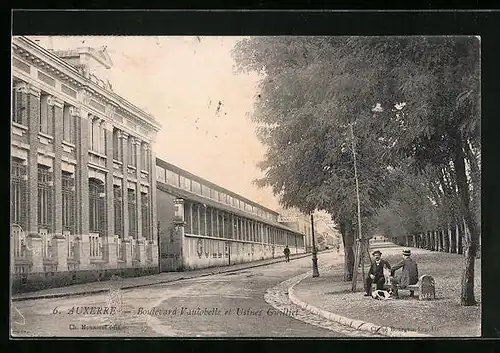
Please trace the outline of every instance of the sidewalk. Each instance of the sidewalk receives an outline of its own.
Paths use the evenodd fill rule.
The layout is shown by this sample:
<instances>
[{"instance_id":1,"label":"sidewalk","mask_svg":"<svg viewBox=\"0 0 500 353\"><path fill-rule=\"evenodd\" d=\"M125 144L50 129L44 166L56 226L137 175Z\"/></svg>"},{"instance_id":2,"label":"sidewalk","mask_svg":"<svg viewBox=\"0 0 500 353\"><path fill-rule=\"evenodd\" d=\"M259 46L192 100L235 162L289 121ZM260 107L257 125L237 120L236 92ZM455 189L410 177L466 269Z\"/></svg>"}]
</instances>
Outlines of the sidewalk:
<instances>
[{"instance_id":1,"label":"sidewalk","mask_svg":"<svg viewBox=\"0 0 500 353\"><path fill-rule=\"evenodd\" d=\"M81 295L95 294L109 291L112 288L127 289L177 281L181 280L237 271L286 261L284 257L279 258L263 260L229 266L208 268L197 270L181 272L165 272L148 276L122 278L117 281L109 280L111 281L93 282L62 287L45 289L40 291L23 293L12 295L12 301L17 301L54 298ZM301 258L311 256L308 252L307 254L291 255L290 260L300 259Z\"/></svg>"},{"instance_id":2,"label":"sidewalk","mask_svg":"<svg viewBox=\"0 0 500 353\"><path fill-rule=\"evenodd\" d=\"M415 298L405 297L406 293L401 291L401 299L382 301L363 296L364 287L360 270L358 274L357 293L351 291L352 282L343 282L343 265L326 263L322 270L319 278L308 277L289 288L289 297L293 303L331 320L363 330L376 330L385 336L403 336L472 337L481 335L481 305L473 307L460 307L461 275L463 260L463 255L444 253L412 248L412 256L417 262L419 269L419 275L428 274L434 277L436 282L436 299L431 301L420 301ZM401 258L402 247L381 242L370 244L371 250L380 249L384 258L392 265L397 263ZM481 297L481 263L477 258L475 273L475 298L479 301ZM368 265L364 274L367 275Z\"/></svg>"}]
</instances>

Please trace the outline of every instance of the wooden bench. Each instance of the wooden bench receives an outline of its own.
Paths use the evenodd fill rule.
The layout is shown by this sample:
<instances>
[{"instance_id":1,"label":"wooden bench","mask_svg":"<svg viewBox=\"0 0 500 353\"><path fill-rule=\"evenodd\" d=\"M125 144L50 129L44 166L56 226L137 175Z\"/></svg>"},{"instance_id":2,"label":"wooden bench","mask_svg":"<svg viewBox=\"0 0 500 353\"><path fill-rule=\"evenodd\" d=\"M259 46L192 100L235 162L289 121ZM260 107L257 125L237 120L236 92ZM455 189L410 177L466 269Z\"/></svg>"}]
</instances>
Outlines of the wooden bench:
<instances>
[{"instance_id":1,"label":"wooden bench","mask_svg":"<svg viewBox=\"0 0 500 353\"><path fill-rule=\"evenodd\" d=\"M435 281L433 277L428 275L422 275L419 279L418 283L413 285L409 285L403 289L398 286L398 291L408 291L413 293L418 292L419 296L419 300L428 300L435 299ZM384 284L384 290L391 290L391 284ZM372 290L376 290L376 283L372 283Z\"/></svg>"}]
</instances>

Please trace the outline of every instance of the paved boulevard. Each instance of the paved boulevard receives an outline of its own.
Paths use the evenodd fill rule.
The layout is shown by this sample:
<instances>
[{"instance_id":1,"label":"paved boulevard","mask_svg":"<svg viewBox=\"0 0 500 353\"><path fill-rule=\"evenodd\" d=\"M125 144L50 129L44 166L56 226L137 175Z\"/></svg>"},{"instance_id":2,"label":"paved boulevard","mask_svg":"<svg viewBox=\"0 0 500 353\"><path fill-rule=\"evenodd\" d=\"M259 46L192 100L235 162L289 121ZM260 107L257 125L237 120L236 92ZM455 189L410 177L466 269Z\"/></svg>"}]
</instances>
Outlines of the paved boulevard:
<instances>
[{"instance_id":1,"label":"paved boulevard","mask_svg":"<svg viewBox=\"0 0 500 353\"><path fill-rule=\"evenodd\" d=\"M311 269L311 258L304 258L235 272L185 280L168 284L163 284L126 290L113 290L109 293L65 298L45 299L13 302L12 336L77 337L256 337L319 337L370 336L371 334L357 331L325 320L313 314L306 312L287 301L286 289L274 290L272 295L268 293L264 299L267 290L271 288L279 288L279 283ZM328 252L319 254L319 264L323 266L342 261L336 253ZM274 308L270 303L280 301L286 305L286 315Z\"/></svg>"}]
</instances>

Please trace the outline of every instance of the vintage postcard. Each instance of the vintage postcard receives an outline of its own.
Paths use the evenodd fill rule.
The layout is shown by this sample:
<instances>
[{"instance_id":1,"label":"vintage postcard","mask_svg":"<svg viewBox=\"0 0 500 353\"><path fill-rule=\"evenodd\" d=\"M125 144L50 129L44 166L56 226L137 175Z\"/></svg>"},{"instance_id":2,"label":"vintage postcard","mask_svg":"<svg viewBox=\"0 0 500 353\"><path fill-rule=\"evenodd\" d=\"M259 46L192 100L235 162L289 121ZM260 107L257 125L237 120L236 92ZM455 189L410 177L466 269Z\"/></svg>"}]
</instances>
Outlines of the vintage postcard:
<instances>
[{"instance_id":1,"label":"vintage postcard","mask_svg":"<svg viewBox=\"0 0 500 353\"><path fill-rule=\"evenodd\" d=\"M246 36L19 36L11 37L10 273L10 332L13 339L33 337L347 337L360 338L407 337L477 337L481 335L481 240L480 36Z\"/></svg>"}]
</instances>

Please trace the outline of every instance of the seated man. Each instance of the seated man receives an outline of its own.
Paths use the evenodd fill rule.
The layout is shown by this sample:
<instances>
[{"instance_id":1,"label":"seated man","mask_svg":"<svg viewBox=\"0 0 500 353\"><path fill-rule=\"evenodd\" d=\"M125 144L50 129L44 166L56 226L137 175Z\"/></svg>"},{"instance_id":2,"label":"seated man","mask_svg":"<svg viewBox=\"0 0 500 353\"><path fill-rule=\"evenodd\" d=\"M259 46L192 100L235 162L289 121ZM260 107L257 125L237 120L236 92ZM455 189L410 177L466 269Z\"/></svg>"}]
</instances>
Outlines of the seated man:
<instances>
[{"instance_id":1,"label":"seated man","mask_svg":"<svg viewBox=\"0 0 500 353\"><path fill-rule=\"evenodd\" d=\"M371 296L372 288L372 283L376 283L376 290L383 290L384 288L385 279L383 271L384 267L391 269L391 267L389 263L381 258L382 253L378 249L371 254L374 256L374 261L373 261L368 273L368 276L365 281L365 286L366 292L365 296Z\"/></svg>"},{"instance_id":2,"label":"seated man","mask_svg":"<svg viewBox=\"0 0 500 353\"><path fill-rule=\"evenodd\" d=\"M391 270L391 289L393 297L398 297L398 288L405 288L409 285L413 285L418 283L418 268L417 264L411 257L411 250L403 250L403 260L399 263L394 266ZM400 279L394 278L394 272L400 268L402 268L402 273ZM410 291L410 296L414 295L414 291Z\"/></svg>"}]
</instances>

